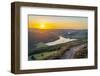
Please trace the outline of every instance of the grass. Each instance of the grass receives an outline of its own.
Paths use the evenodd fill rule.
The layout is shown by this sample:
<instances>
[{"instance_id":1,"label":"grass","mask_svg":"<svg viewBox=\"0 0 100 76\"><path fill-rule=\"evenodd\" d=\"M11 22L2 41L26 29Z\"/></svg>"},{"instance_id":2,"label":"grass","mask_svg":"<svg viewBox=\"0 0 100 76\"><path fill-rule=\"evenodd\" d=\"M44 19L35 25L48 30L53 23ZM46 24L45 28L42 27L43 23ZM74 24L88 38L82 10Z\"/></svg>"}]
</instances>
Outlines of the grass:
<instances>
[{"instance_id":1,"label":"grass","mask_svg":"<svg viewBox=\"0 0 100 76\"><path fill-rule=\"evenodd\" d=\"M61 57L66 51L69 51L67 50L71 48L71 47L79 45L87 42L86 40L76 40L78 41L73 41L68 43L60 44L59 44L55 46L49 47L45 47L43 50L39 49L41 50L35 53L31 54L31 59L34 60L41 60L54 59ZM77 57L77 58L81 56L78 56L78 54L77 52L75 57ZM82 55L83 55L83 54L82 53Z\"/></svg>"},{"instance_id":2,"label":"grass","mask_svg":"<svg viewBox=\"0 0 100 76\"><path fill-rule=\"evenodd\" d=\"M42 60L51 59L57 58L63 55L65 51L69 48L69 46L65 46L65 47L58 49L60 50L50 51L44 52L36 54L33 55L34 59L38 60Z\"/></svg>"},{"instance_id":3,"label":"grass","mask_svg":"<svg viewBox=\"0 0 100 76\"><path fill-rule=\"evenodd\" d=\"M45 52L49 52L53 51L58 50L62 47L67 45L68 46L72 46L70 47L77 45L79 45L83 43L84 43L88 42L84 39L85 40L77 40L65 43L59 44L53 46L49 46L40 48L33 50L35 49L31 49L31 52L32 50L34 51L30 53L27 55L31 56L31 55L40 53ZM42 44L42 46L43 46L43 45ZM38 47L38 46L37 45L37 47ZM39 45L39 47L40 47L40 46Z\"/></svg>"},{"instance_id":4,"label":"grass","mask_svg":"<svg viewBox=\"0 0 100 76\"><path fill-rule=\"evenodd\" d=\"M33 55L35 56L33 57L37 60L39 60L48 59L50 57L58 55L60 53L57 51L54 51L50 52L45 52Z\"/></svg>"}]
</instances>

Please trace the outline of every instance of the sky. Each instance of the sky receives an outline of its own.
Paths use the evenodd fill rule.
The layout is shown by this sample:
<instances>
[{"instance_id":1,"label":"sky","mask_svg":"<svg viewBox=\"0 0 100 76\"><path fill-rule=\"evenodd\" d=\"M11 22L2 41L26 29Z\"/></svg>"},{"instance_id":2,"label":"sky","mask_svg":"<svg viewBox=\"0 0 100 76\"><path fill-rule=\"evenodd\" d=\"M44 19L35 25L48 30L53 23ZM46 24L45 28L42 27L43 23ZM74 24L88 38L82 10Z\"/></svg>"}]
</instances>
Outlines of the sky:
<instances>
[{"instance_id":1,"label":"sky","mask_svg":"<svg viewBox=\"0 0 100 76\"><path fill-rule=\"evenodd\" d=\"M29 15L28 18L28 28L32 28L43 29L87 29L88 25L88 18L86 17L82 17L68 16L52 16L38 15Z\"/></svg>"}]
</instances>

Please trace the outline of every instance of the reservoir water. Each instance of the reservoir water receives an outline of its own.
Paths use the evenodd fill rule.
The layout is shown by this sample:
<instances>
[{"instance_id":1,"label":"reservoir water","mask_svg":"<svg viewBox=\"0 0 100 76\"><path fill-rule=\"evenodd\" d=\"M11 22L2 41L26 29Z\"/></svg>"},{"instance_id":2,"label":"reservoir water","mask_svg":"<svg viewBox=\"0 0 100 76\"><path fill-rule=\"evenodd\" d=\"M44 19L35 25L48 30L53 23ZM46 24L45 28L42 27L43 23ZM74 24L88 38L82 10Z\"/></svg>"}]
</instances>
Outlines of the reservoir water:
<instances>
[{"instance_id":1,"label":"reservoir water","mask_svg":"<svg viewBox=\"0 0 100 76\"><path fill-rule=\"evenodd\" d=\"M51 46L59 44L68 42L73 41L78 39L76 39L64 38L65 37L59 36L59 39L51 42L45 43L46 45Z\"/></svg>"}]
</instances>

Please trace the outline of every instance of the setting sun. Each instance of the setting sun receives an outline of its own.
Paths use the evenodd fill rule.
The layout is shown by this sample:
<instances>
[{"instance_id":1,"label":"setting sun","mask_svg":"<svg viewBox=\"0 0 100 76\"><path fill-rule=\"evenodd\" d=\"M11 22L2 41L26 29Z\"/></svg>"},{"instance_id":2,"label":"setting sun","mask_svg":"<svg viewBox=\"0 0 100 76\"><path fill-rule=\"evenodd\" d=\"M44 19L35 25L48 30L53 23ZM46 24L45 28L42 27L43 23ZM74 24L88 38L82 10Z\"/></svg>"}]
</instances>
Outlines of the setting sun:
<instances>
[{"instance_id":1,"label":"setting sun","mask_svg":"<svg viewBox=\"0 0 100 76\"><path fill-rule=\"evenodd\" d=\"M40 27L40 29L45 29L45 25L43 24L41 24Z\"/></svg>"}]
</instances>

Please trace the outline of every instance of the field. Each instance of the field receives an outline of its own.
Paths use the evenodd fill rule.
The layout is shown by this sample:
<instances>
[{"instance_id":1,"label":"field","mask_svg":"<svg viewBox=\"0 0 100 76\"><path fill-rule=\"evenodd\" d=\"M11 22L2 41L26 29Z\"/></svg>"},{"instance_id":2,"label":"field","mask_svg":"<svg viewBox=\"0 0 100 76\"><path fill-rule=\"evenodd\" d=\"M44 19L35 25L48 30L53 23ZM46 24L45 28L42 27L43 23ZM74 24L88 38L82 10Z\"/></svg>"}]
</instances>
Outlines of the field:
<instances>
[{"instance_id":1,"label":"field","mask_svg":"<svg viewBox=\"0 0 100 76\"><path fill-rule=\"evenodd\" d=\"M58 59L65 59L80 58L87 58L87 40L85 39L80 40L82 39L78 40L77 40L69 42L56 45L52 46L44 46L44 43L42 46L42 43L40 44L39 45L38 49L34 50L34 52L29 54L29 60L43 60ZM78 48L76 52L75 51L74 53L75 49L71 50L74 52L71 52L68 54L73 53L73 55L68 57L65 55L64 57L64 54L70 51L74 46L74 48L77 47ZM83 46L80 48L81 45L85 45ZM41 48L40 46L41 45Z\"/></svg>"}]
</instances>

